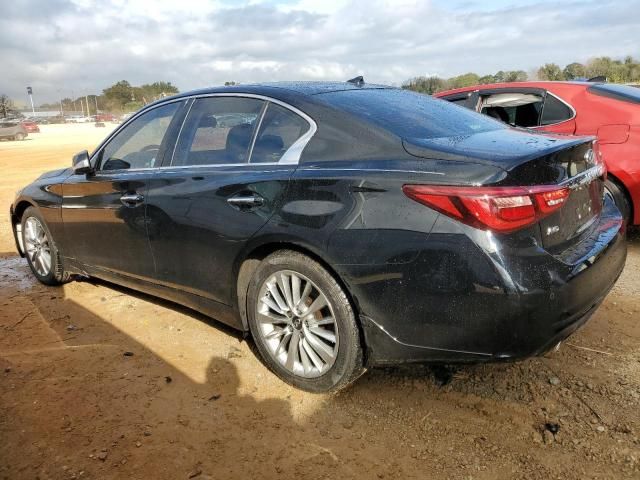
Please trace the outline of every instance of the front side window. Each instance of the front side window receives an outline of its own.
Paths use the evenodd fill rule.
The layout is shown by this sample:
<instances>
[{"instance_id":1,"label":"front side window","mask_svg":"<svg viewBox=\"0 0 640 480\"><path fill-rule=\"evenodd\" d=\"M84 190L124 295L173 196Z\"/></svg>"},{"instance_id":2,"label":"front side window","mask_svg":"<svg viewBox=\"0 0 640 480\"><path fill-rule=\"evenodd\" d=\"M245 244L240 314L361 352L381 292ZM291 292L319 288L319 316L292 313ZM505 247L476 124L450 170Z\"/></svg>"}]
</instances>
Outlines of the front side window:
<instances>
[{"instance_id":1,"label":"front side window","mask_svg":"<svg viewBox=\"0 0 640 480\"><path fill-rule=\"evenodd\" d=\"M252 140L257 123L265 104L263 100L239 97L211 97L198 99L194 103L183 126L173 157L172 166L211 165L219 165L247 163Z\"/></svg>"},{"instance_id":2,"label":"front side window","mask_svg":"<svg viewBox=\"0 0 640 480\"><path fill-rule=\"evenodd\" d=\"M278 162L287 150L302 136L309 130L310 126L308 122L299 115L288 109L274 103L269 103L261 123L254 145L251 156L251 163L274 163Z\"/></svg>"},{"instance_id":3,"label":"front side window","mask_svg":"<svg viewBox=\"0 0 640 480\"><path fill-rule=\"evenodd\" d=\"M172 120L179 107L180 101L155 108L143 114L134 120L121 131L116 134L103 149L100 155L100 170L122 170L158 167L161 160L159 156L161 144Z\"/></svg>"}]
</instances>

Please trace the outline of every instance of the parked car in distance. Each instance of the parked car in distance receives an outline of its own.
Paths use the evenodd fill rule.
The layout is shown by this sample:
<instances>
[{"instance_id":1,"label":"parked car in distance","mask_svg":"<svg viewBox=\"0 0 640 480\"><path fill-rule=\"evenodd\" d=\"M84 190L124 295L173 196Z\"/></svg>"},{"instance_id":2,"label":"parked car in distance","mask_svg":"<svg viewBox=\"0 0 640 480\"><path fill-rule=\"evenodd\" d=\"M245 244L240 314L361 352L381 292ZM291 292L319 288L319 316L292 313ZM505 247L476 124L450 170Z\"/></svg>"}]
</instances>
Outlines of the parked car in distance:
<instances>
[{"instance_id":1,"label":"parked car in distance","mask_svg":"<svg viewBox=\"0 0 640 480\"><path fill-rule=\"evenodd\" d=\"M640 134L640 89L625 85L585 82L514 82L516 83L487 84L440 92L435 96L480 112L515 126L529 128L545 132L581 135L593 135L597 137L608 171L606 190L614 199L629 224L640 225Z\"/></svg>"},{"instance_id":2,"label":"parked car in distance","mask_svg":"<svg viewBox=\"0 0 640 480\"><path fill-rule=\"evenodd\" d=\"M37 123L33 121L29 120L23 120L21 123L25 130L29 133L39 133L40 129Z\"/></svg>"},{"instance_id":3,"label":"parked car in distance","mask_svg":"<svg viewBox=\"0 0 640 480\"><path fill-rule=\"evenodd\" d=\"M23 140L28 136L28 132L20 122L15 120L6 120L0 119L0 139Z\"/></svg>"},{"instance_id":4,"label":"parked car in distance","mask_svg":"<svg viewBox=\"0 0 640 480\"><path fill-rule=\"evenodd\" d=\"M605 169L594 137L568 137L527 132L428 96L390 87L369 85L360 79L351 83L298 82L214 88L185 93L148 105L111 133L90 156L85 150L74 157L72 167L47 173L19 192L9 211L18 250L40 282L55 285L79 275L100 278L186 305L250 334L265 364L288 383L313 392L336 390L350 384L369 366L408 362L481 362L515 360L548 351L586 322L603 300L623 269L627 252L622 217L611 199L603 194Z\"/></svg>"},{"instance_id":5,"label":"parked car in distance","mask_svg":"<svg viewBox=\"0 0 640 480\"><path fill-rule=\"evenodd\" d=\"M65 118L67 124L68 123L88 123L94 121L91 117L79 115L70 115Z\"/></svg>"},{"instance_id":6,"label":"parked car in distance","mask_svg":"<svg viewBox=\"0 0 640 480\"><path fill-rule=\"evenodd\" d=\"M116 121L116 117L112 114L108 114L102 113L104 114L99 114L95 116L95 121L98 122L112 122Z\"/></svg>"}]
</instances>

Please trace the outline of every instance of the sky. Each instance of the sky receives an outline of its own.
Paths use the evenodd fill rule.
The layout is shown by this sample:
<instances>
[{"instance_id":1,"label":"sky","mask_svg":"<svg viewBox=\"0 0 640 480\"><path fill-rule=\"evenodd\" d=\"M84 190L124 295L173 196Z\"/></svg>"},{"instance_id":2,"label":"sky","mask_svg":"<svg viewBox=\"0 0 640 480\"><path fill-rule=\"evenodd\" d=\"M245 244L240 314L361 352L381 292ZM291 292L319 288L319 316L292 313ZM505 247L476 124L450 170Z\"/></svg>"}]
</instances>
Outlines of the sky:
<instances>
[{"instance_id":1,"label":"sky","mask_svg":"<svg viewBox=\"0 0 640 480\"><path fill-rule=\"evenodd\" d=\"M234 81L244 83L285 80L344 80L362 74L367 82L397 85L416 75L436 75L447 77L473 71L481 75L514 69L529 71L548 61L563 65L603 55L619 58L630 55L640 58L640 0L551 1L543 0L432 0L419 1L359 0L248 0L3 0L0 10L0 90L18 103L27 102L26 85L32 85L36 104L74 95L101 93L103 89L124 78L135 85L162 80L171 82L183 91Z\"/></svg>"}]
</instances>

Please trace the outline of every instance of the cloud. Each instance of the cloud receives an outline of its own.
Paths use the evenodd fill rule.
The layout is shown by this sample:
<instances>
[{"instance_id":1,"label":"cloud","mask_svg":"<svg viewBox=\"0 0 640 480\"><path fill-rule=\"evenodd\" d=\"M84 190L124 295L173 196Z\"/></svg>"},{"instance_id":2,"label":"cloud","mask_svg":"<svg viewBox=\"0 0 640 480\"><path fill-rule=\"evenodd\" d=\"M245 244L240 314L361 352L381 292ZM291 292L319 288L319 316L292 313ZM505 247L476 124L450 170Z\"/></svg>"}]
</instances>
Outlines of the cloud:
<instances>
[{"instance_id":1,"label":"cloud","mask_svg":"<svg viewBox=\"0 0 640 480\"><path fill-rule=\"evenodd\" d=\"M51 101L63 95L97 92L123 78L135 84L163 80L172 81L181 91L230 81L249 82L302 79L345 79L363 73L367 81L397 84L413 76L431 74L447 76L473 71L482 74L504 69L530 69L548 61L563 64L602 55L617 57L640 54L640 0L572 2L525 1L514 7L509 0L478 1L368 1L255 0L239 4L226 1L186 0L13 0L4 5L0 23L0 58L3 66L0 78L0 92L24 101L26 85L32 85L37 102Z\"/></svg>"}]
</instances>

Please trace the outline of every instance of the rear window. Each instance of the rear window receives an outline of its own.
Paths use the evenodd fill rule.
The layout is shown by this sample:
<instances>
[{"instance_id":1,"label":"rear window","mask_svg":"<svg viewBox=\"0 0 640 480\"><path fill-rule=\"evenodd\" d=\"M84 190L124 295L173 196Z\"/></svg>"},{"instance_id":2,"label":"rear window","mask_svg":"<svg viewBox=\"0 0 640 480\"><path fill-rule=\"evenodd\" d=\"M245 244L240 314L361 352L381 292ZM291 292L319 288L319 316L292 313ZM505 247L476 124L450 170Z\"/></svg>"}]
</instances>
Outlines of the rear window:
<instances>
[{"instance_id":1,"label":"rear window","mask_svg":"<svg viewBox=\"0 0 640 480\"><path fill-rule=\"evenodd\" d=\"M392 132L403 138L433 138L466 135L507 128L504 124L465 108L418 93L396 89L364 89L339 91L318 95L327 103L333 107L355 115Z\"/></svg>"},{"instance_id":2,"label":"rear window","mask_svg":"<svg viewBox=\"0 0 640 480\"><path fill-rule=\"evenodd\" d=\"M630 103L640 104L640 88L625 85L613 84L596 84L588 88L588 92L598 95Z\"/></svg>"}]
</instances>

